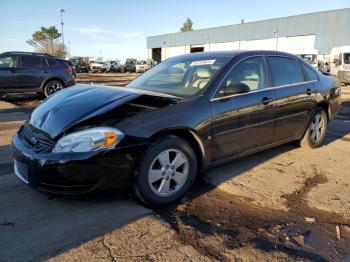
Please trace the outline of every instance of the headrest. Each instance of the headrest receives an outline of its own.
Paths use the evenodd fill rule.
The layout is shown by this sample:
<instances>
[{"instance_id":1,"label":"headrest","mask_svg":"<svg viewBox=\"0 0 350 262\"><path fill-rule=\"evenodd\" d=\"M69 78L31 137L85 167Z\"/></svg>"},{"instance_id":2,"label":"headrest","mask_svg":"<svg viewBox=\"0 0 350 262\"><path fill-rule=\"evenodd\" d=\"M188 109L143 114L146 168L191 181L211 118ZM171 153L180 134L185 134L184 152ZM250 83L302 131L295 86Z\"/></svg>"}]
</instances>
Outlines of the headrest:
<instances>
[{"instance_id":1,"label":"headrest","mask_svg":"<svg viewBox=\"0 0 350 262\"><path fill-rule=\"evenodd\" d=\"M204 67L200 68L198 68L197 71L197 76L200 78L209 78L211 77L211 73L209 69Z\"/></svg>"}]
</instances>

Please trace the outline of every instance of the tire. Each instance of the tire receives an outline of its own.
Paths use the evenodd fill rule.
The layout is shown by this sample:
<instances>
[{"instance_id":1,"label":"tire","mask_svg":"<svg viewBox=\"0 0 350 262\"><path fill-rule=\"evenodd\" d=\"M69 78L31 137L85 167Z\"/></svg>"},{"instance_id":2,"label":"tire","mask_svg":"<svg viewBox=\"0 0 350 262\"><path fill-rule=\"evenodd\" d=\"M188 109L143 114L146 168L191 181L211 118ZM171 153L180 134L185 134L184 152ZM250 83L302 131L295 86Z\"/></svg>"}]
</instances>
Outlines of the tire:
<instances>
[{"instance_id":1,"label":"tire","mask_svg":"<svg viewBox=\"0 0 350 262\"><path fill-rule=\"evenodd\" d=\"M301 147L306 148L316 148L322 145L323 141L324 141L327 129L328 123L328 119L325 111L321 108L317 107L312 115L310 123L309 123L307 128L303 137L299 142Z\"/></svg>"},{"instance_id":2,"label":"tire","mask_svg":"<svg viewBox=\"0 0 350 262\"><path fill-rule=\"evenodd\" d=\"M49 80L45 85L43 91L44 96L47 97L53 94L58 91L62 90L65 86L64 85L61 81L57 80Z\"/></svg>"},{"instance_id":3,"label":"tire","mask_svg":"<svg viewBox=\"0 0 350 262\"><path fill-rule=\"evenodd\" d=\"M190 188L195 180L197 172L197 158L194 151L189 143L179 137L173 136L167 136L162 138L150 146L148 150L145 152L144 156L139 162L135 170L134 189L136 196L144 203L148 206L154 206L152 207L163 206L175 202L181 198ZM166 161L168 156L170 161ZM179 161L174 161L176 157Z\"/></svg>"}]
</instances>

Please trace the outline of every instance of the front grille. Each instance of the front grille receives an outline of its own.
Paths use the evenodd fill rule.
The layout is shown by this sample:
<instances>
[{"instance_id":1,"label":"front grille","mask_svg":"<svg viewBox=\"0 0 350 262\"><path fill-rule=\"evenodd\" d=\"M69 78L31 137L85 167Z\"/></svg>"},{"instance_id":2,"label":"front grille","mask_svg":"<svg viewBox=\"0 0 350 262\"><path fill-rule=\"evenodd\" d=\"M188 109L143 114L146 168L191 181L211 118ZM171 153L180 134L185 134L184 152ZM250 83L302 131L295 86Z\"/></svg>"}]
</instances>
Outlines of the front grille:
<instances>
[{"instance_id":1,"label":"front grille","mask_svg":"<svg viewBox=\"0 0 350 262\"><path fill-rule=\"evenodd\" d=\"M50 152L55 145L56 142L46 133L40 130L29 124L24 124L20 129L18 133L20 137L22 137L27 143L31 145L36 153L39 153Z\"/></svg>"}]
</instances>

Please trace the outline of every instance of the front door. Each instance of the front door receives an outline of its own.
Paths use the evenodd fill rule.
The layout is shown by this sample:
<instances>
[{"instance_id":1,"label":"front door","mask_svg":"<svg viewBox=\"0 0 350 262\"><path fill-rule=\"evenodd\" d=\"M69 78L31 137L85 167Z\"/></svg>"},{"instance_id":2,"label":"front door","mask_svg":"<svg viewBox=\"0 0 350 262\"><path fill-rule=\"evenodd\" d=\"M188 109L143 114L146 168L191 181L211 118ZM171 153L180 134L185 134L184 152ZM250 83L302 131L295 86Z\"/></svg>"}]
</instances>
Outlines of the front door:
<instances>
[{"instance_id":1,"label":"front door","mask_svg":"<svg viewBox=\"0 0 350 262\"><path fill-rule=\"evenodd\" d=\"M275 91L268 88L268 77L265 60L262 56L257 56L242 61L235 65L221 85L217 93L211 101L211 106L213 122L212 130L213 144L212 149L213 161L219 160L226 157L250 151L271 143L274 130L275 120L275 107L274 103L275 97ZM250 92L225 96L220 95L220 91L234 83L244 84L249 87Z\"/></svg>"},{"instance_id":2,"label":"front door","mask_svg":"<svg viewBox=\"0 0 350 262\"><path fill-rule=\"evenodd\" d=\"M1 56L0 57L0 92L6 93L7 92L12 92L17 91L15 90L19 88L19 77L17 65L18 63L18 57L14 55L3 55Z\"/></svg>"}]
</instances>

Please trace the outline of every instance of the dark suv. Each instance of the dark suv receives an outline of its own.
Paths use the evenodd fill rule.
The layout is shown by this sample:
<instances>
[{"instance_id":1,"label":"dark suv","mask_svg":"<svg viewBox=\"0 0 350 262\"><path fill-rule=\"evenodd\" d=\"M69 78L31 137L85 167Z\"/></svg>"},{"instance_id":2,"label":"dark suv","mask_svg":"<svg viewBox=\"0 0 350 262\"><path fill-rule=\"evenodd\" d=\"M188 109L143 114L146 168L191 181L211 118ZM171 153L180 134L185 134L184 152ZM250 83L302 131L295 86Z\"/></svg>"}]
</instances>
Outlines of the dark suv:
<instances>
[{"instance_id":1,"label":"dark suv","mask_svg":"<svg viewBox=\"0 0 350 262\"><path fill-rule=\"evenodd\" d=\"M74 78L72 72L72 68L63 60L46 54L21 52L8 52L0 54L0 93L13 93L34 92L43 93L46 97L64 88L75 84Z\"/></svg>"}]
</instances>

